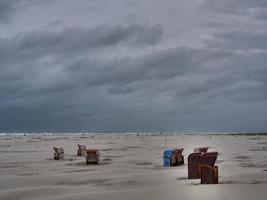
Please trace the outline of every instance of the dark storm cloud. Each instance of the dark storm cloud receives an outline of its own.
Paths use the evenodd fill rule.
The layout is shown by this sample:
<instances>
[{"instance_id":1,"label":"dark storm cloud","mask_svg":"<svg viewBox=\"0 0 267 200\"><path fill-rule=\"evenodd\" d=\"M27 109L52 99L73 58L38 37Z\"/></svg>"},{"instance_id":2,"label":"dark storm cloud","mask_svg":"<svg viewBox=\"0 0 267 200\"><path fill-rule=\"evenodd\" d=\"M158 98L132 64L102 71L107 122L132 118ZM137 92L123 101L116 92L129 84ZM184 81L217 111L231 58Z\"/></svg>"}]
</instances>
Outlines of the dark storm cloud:
<instances>
[{"instance_id":1,"label":"dark storm cloud","mask_svg":"<svg viewBox=\"0 0 267 200\"><path fill-rule=\"evenodd\" d=\"M72 117L68 117L70 112L76 119L71 123L74 127L78 127L86 120L93 120L96 130L108 130L112 127L111 123L122 121L127 113L133 113L130 118L134 119L140 115L151 117L150 112L154 114L155 104L162 104L163 108L160 112L165 113L165 101L161 102L161 97L167 90L173 97L177 96L186 96L187 87L193 88L195 86L184 84L183 76L188 76L187 81L195 82L194 78L190 79L191 75L197 74L204 67L216 63L230 55L226 52L220 52L186 48L177 48L158 51L143 56L109 59L105 58L93 59L87 56L80 58L81 55L85 55L93 49L98 50L110 46L114 48L120 43L130 46L144 47L144 45L153 45L159 40L162 33L160 26L154 26L143 28L139 25L133 25L128 27L116 29L112 28L104 29L106 34L101 34L101 28L94 29L95 34L91 34L92 30L85 33L79 29L72 29L53 34L49 32L24 34L11 39L2 39L0 43L1 49L1 83L0 89L1 93L0 97L3 128L8 129L15 123L17 127L23 129L32 127L26 130L33 130L37 127L49 127L53 130L57 130L59 125L53 121L62 121L62 127L68 127ZM73 43L73 39L66 39L74 34L79 35L74 38L79 44ZM148 94L151 98L155 98L156 102L149 105ZM146 42L145 37L148 33L153 37ZM63 51L68 48L72 49L71 53ZM113 37L115 31L121 37ZM91 36L97 34L97 39L93 40ZM171 82L178 78L178 84ZM127 128L129 121L121 128ZM61 54L61 59L57 59L57 54ZM91 126L81 126L87 130ZM85 36L89 36L87 44ZM87 45L81 44L83 40ZM141 112L147 108L147 112ZM100 121L107 125L101 125ZM78 44L83 45L80 49ZM152 118L150 125L154 122ZM116 129L115 125L111 130ZM103 42L99 37L102 36ZM137 120L134 124L139 123ZM142 126L147 127L144 123Z\"/></svg>"},{"instance_id":2,"label":"dark storm cloud","mask_svg":"<svg viewBox=\"0 0 267 200\"><path fill-rule=\"evenodd\" d=\"M229 56L227 52L221 52L202 50L198 50L182 48L177 48L156 52L148 55L132 58L104 60L91 60L85 59L77 61L72 61L72 59L67 57L59 61L64 63L48 63L44 65L38 63L38 58L22 64L24 65L22 66L16 63L8 63L15 70L7 70L3 67L1 90L2 94L9 93L20 93L17 91L34 92L40 93L51 92L58 92L75 87L81 87L83 86L88 88L102 86L117 87L124 92L126 91L120 87L130 85L136 82L147 82L155 80L162 81L167 80L197 71L208 63L216 62ZM48 79L51 78L53 82L45 81L43 83L37 78L42 78L41 74L49 75ZM58 71L59 69L60 73L55 78L53 74L47 73L51 70ZM39 68L35 66L39 64Z\"/></svg>"},{"instance_id":3,"label":"dark storm cloud","mask_svg":"<svg viewBox=\"0 0 267 200\"><path fill-rule=\"evenodd\" d=\"M101 67L101 63L84 62L82 58L84 55L88 57L92 51L102 50L105 48L113 48L117 45L126 45L143 47L157 44L161 39L163 32L161 25L149 26L145 27L137 24L133 24L126 27L120 26L104 26L98 27L92 30L87 30L80 28L75 28L67 29L61 32L34 32L22 35L18 35L11 39L0 39L0 54L1 64L0 68L1 76L1 93L17 92L18 88L24 88L24 90L29 90L34 87L40 90L43 86L40 84L38 79L41 74L49 76L56 72L61 72L62 69L68 66L73 67L72 71L76 69L83 76L86 69L92 77L96 76L88 70L96 70L95 74ZM58 84L52 84L48 81L46 90L50 88L57 88ZM59 81L65 80L65 74L63 70L61 78L57 78L56 82ZM90 82L93 84L102 81L95 78ZM78 57L82 61L73 61ZM70 76L76 76L71 72ZM59 86L59 89L63 89L62 86ZM115 67L119 63L114 63ZM84 70L80 68L84 66ZM64 65L65 67L59 67ZM113 65L111 61L111 66Z\"/></svg>"},{"instance_id":4,"label":"dark storm cloud","mask_svg":"<svg viewBox=\"0 0 267 200\"><path fill-rule=\"evenodd\" d=\"M86 62L84 63L72 63L72 65L68 66L66 70L71 70L72 75L76 73L80 74L79 77L85 76L85 79L88 78L88 75L91 70L90 66L94 66L96 70L92 77L87 81L89 85L100 85L104 84L113 85L117 85L117 86L130 84L136 82L142 81L157 80L166 80L181 76L187 73L197 70L207 63L211 63L219 60L229 56L227 52L221 52L211 51L199 49L179 48L169 49L161 51L155 52L152 54L134 58L135 59L127 58L120 60L117 59L113 60L107 60L103 62L95 63ZM75 71L76 66L80 67Z\"/></svg>"},{"instance_id":5,"label":"dark storm cloud","mask_svg":"<svg viewBox=\"0 0 267 200\"><path fill-rule=\"evenodd\" d=\"M130 129L135 130L145 130L161 128L152 124L161 122L168 123L180 115L188 115L189 120L195 112L206 112L210 109L197 104L213 104L213 102L232 99L240 103L254 96L254 101L267 98L262 96L266 83L263 76L265 66L257 66L253 69L249 69L250 65L255 65L257 60L266 61L265 54L261 55L254 59L252 55L248 56L240 55L223 51L183 48L176 48L155 52L148 55L122 59L104 60L91 60L83 59L76 63L66 56L65 62L60 64L61 73L54 77L51 73L48 77L49 81L42 81L42 70L37 70L34 79L30 73L23 74L24 68L18 68L17 77L13 77L14 81L7 81L13 84L13 94L11 85L3 87L10 92L1 96L1 113L8 113L2 119L6 130L16 122L20 129L34 130L35 129L46 130L46 126L52 131L57 130L72 130L79 131L88 129L101 131ZM50 71L54 66L46 67L45 71ZM18 78L24 74L23 80ZM241 68L246 69L240 73ZM153 115L159 115L155 119ZM60 121L61 123L54 123Z\"/></svg>"}]
</instances>

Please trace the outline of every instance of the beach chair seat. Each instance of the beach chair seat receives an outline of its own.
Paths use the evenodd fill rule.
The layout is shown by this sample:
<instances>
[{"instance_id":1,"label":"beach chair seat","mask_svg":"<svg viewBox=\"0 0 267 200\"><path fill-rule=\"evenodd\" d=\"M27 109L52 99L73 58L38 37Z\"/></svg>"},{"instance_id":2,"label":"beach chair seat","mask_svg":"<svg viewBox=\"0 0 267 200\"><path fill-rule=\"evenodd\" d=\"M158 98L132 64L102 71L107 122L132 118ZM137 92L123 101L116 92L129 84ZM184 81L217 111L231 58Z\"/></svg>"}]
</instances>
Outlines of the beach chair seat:
<instances>
[{"instance_id":1,"label":"beach chair seat","mask_svg":"<svg viewBox=\"0 0 267 200\"><path fill-rule=\"evenodd\" d=\"M199 153L193 153L189 154L188 159L188 179L199 179L201 176L200 168L201 160L202 153L198 152Z\"/></svg>"},{"instance_id":2,"label":"beach chair seat","mask_svg":"<svg viewBox=\"0 0 267 200\"><path fill-rule=\"evenodd\" d=\"M194 153L207 153L207 152L209 148L210 147L199 147L201 148L196 148L194 149Z\"/></svg>"},{"instance_id":3,"label":"beach chair seat","mask_svg":"<svg viewBox=\"0 0 267 200\"><path fill-rule=\"evenodd\" d=\"M53 147L54 151L54 159L57 160L64 159L64 149L62 148Z\"/></svg>"},{"instance_id":4,"label":"beach chair seat","mask_svg":"<svg viewBox=\"0 0 267 200\"><path fill-rule=\"evenodd\" d=\"M215 164L218 154L218 152L210 152L208 153L203 153L201 157L201 184L218 184L218 168Z\"/></svg>"},{"instance_id":5,"label":"beach chair seat","mask_svg":"<svg viewBox=\"0 0 267 200\"><path fill-rule=\"evenodd\" d=\"M96 149L87 149L86 152L86 162L87 166L89 164L98 164L100 159L99 151Z\"/></svg>"},{"instance_id":6,"label":"beach chair seat","mask_svg":"<svg viewBox=\"0 0 267 200\"><path fill-rule=\"evenodd\" d=\"M86 147L87 146L83 145L78 144L77 155L80 156L86 156Z\"/></svg>"}]
</instances>

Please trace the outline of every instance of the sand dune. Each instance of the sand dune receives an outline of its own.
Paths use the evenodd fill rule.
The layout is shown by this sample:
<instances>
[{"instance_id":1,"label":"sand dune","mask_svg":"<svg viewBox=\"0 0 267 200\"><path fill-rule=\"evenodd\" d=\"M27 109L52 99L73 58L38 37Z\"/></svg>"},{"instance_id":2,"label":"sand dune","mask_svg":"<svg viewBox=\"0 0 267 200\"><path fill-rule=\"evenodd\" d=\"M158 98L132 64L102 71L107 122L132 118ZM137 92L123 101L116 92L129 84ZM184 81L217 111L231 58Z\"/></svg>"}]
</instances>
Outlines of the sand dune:
<instances>
[{"instance_id":1,"label":"sand dune","mask_svg":"<svg viewBox=\"0 0 267 200\"><path fill-rule=\"evenodd\" d=\"M170 199L219 199L235 199L261 200L266 198L267 194L267 136L235 135L186 135L168 136L167 147L173 148L178 147L184 147L185 158L192 152L195 147L204 146L212 147L210 151L216 151L220 153L217 163L219 167L219 185L201 185L199 180L187 180L187 165L165 169L162 166L162 153L165 148L165 136L149 135L142 136L132 135L89 135L47 136L0 136L0 200L22 200L41 199L45 200L90 199L151 199L155 200ZM85 157L76 157L77 143L84 144L89 148L96 148L100 150L101 161L99 166L89 166L85 164ZM63 147L65 151L65 160L53 161L53 146Z\"/></svg>"}]
</instances>

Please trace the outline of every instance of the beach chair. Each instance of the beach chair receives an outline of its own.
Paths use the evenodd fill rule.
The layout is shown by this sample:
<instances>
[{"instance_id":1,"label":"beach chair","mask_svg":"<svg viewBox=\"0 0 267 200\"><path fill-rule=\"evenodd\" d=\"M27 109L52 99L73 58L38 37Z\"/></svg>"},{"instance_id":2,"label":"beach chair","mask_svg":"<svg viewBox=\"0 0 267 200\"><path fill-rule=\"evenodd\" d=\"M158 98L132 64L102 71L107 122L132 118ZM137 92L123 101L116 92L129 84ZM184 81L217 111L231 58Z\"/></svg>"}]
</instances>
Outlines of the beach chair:
<instances>
[{"instance_id":1,"label":"beach chair","mask_svg":"<svg viewBox=\"0 0 267 200\"><path fill-rule=\"evenodd\" d=\"M163 159L163 163L164 167L176 166L184 164L184 155L183 157L182 153L184 149L182 148L178 148L176 149L168 149L164 151Z\"/></svg>"},{"instance_id":2,"label":"beach chair","mask_svg":"<svg viewBox=\"0 0 267 200\"><path fill-rule=\"evenodd\" d=\"M170 167L171 165L171 159L173 154L173 150L167 149L169 150L165 150L163 154L163 166L166 167Z\"/></svg>"},{"instance_id":3,"label":"beach chair","mask_svg":"<svg viewBox=\"0 0 267 200\"><path fill-rule=\"evenodd\" d=\"M184 149L185 148L176 148L178 149L174 149L172 153L171 162L171 166L176 166L183 165L184 163L184 155L183 157L182 153Z\"/></svg>"},{"instance_id":4,"label":"beach chair","mask_svg":"<svg viewBox=\"0 0 267 200\"><path fill-rule=\"evenodd\" d=\"M54 151L54 159L57 160L64 159L64 149L62 148L53 147Z\"/></svg>"},{"instance_id":5,"label":"beach chair","mask_svg":"<svg viewBox=\"0 0 267 200\"><path fill-rule=\"evenodd\" d=\"M200 169L201 167L201 184L218 184L218 168L215 164L218 154L218 152L211 152L207 153L203 153L201 157L201 164Z\"/></svg>"},{"instance_id":6,"label":"beach chair","mask_svg":"<svg viewBox=\"0 0 267 200\"><path fill-rule=\"evenodd\" d=\"M200 168L201 160L202 153L198 152L199 153L193 153L189 154L188 159L188 179L199 179L201 176Z\"/></svg>"},{"instance_id":7,"label":"beach chair","mask_svg":"<svg viewBox=\"0 0 267 200\"><path fill-rule=\"evenodd\" d=\"M86 156L86 147L87 146L83 145L78 144L77 155L80 156Z\"/></svg>"},{"instance_id":8,"label":"beach chair","mask_svg":"<svg viewBox=\"0 0 267 200\"><path fill-rule=\"evenodd\" d=\"M209 148L210 147L199 147L201 148L196 148L194 149L194 153L207 153L207 152Z\"/></svg>"},{"instance_id":9,"label":"beach chair","mask_svg":"<svg viewBox=\"0 0 267 200\"><path fill-rule=\"evenodd\" d=\"M87 149L86 152L86 162L87 166L89 164L98 164L100 159L99 151L96 149Z\"/></svg>"}]
</instances>

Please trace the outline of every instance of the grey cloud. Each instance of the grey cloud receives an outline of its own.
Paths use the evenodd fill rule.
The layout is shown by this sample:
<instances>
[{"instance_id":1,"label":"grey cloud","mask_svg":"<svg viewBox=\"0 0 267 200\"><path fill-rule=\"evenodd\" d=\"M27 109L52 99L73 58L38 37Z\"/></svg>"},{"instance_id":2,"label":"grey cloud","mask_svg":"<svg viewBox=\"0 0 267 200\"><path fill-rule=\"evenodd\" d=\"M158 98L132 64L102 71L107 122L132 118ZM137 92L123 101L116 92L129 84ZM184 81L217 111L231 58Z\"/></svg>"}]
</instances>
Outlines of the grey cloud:
<instances>
[{"instance_id":1,"label":"grey cloud","mask_svg":"<svg viewBox=\"0 0 267 200\"><path fill-rule=\"evenodd\" d=\"M93 1L90 11L82 9L91 4L80 1L73 6L73 1L50 1L50 6L43 0L26 0L12 8L16 10L24 9L25 13L17 12L22 20L29 19L28 23L14 22L5 33L0 42L0 131L161 131L176 130L217 131L251 131L266 130L267 96L267 72L266 35L264 11L267 4L263 1L234 0L218 1L207 1L197 10L195 2L186 2L134 1L114 1L107 10L104 3L108 1ZM53 16L46 16L45 12L41 15L45 18L31 20L27 14L35 9L41 12L53 7ZM54 24L46 25L53 21L57 27L49 30ZM30 31L25 31L19 28L22 24L25 29ZM15 36L11 36L16 25ZM143 22L133 24L128 21Z\"/></svg>"},{"instance_id":2,"label":"grey cloud","mask_svg":"<svg viewBox=\"0 0 267 200\"><path fill-rule=\"evenodd\" d=\"M229 51L249 51L266 50L267 47L266 38L267 33L266 26L265 14L267 9L267 5L266 1L262 0L251 1L247 0L235 0L217 1L213 1L207 0L202 6L209 10L214 19L208 22L208 27L212 29L209 36L202 40L204 46L209 48L222 49Z\"/></svg>"},{"instance_id":3,"label":"grey cloud","mask_svg":"<svg viewBox=\"0 0 267 200\"><path fill-rule=\"evenodd\" d=\"M267 6L267 2L264 0L257 0L253 1L247 0L226 0L222 1L206 0L204 4L203 3L203 7L210 8L210 9L224 13L236 15L243 14L249 14L252 12L261 12L261 9L265 9Z\"/></svg>"},{"instance_id":4,"label":"grey cloud","mask_svg":"<svg viewBox=\"0 0 267 200\"><path fill-rule=\"evenodd\" d=\"M212 50L175 48L156 52L149 55L117 60L81 60L78 68L65 69L56 77L49 77L52 83L39 81L41 85L30 91L23 91L1 95L1 113L5 113L1 117L4 124L1 128L8 130L16 123L19 130L36 130L39 126L39 130L62 131L70 130L75 131L89 130L94 131L122 131L131 129L135 131L142 130L168 130L169 125L175 129L174 122L185 128L184 124L186 120L198 121L194 127L203 128L202 123L206 124L205 120L198 115L199 112L212 113L213 120L221 118L221 113L225 112L224 116L230 117L228 112L233 109L237 109L236 112L245 115L230 102L238 102L240 108L252 102L266 101L267 95L263 90L267 85L263 75L266 70L265 66L257 64L257 59L266 62L266 54L246 55ZM29 85L33 85L37 83L28 75L24 81L33 80ZM67 59L62 66L72 62L73 68L76 64ZM222 107L227 102L229 103L228 108ZM17 87L23 86L22 81ZM244 115L244 120L248 119Z\"/></svg>"},{"instance_id":5,"label":"grey cloud","mask_svg":"<svg viewBox=\"0 0 267 200\"><path fill-rule=\"evenodd\" d=\"M8 22L10 19L13 11L14 12L15 10L15 5L17 4L17 0L1 0L0 3L0 22Z\"/></svg>"},{"instance_id":6,"label":"grey cloud","mask_svg":"<svg viewBox=\"0 0 267 200\"><path fill-rule=\"evenodd\" d=\"M90 3L90 5L85 8L87 10L91 12L93 11L94 12L98 12L108 7L112 4L110 1L104 0L91 0Z\"/></svg>"},{"instance_id":7,"label":"grey cloud","mask_svg":"<svg viewBox=\"0 0 267 200\"><path fill-rule=\"evenodd\" d=\"M60 25L65 21L62 20L52 20L54 21L50 21L48 25L47 24L46 28L52 28L56 27Z\"/></svg>"},{"instance_id":8,"label":"grey cloud","mask_svg":"<svg viewBox=\"0 0 267 200\"><path fill-rule=\"evenodd\" d=\"M235 50L266 50L267 48L267 32L264 31L260 32L248 30L240 30L238 31L224 31L226 32L221 31L213 34L213 39L209 39L205 41L208 47L219 48Z\"/></svg>"},{"instance_id":9,"label":"grey cloud","mask_svg":"<svg viewBox=\"0 0 267 200\"><path fill-rule=\"evenodd\" d=\"M158 25L145 27L135 24L125 27L120 26L112 27L99 27L91 31L87 31L80 28L66 30L59 33L43 32L45 33L37 32L17 36L11 39L0 39L0 56L1 60L0 71L1 72L0 79L1 84L0 88L0 92L2 96L2 102L7 102L11 99L17 99L17 101L10 101L9 104L13 102L20 102L20 99L32 93L40 94L41 93L53 93L61 91L65 91L74 87L83 80L91 84L101 81L101 77L94 78L101 67L101 62L86 61L80 63L84 68L79 71L79 63L74 62L75 67L78 71L74 73L71 71L65 74L64 68L72 63L75 58L79 58L84 55L89 51L110 47L121 43L127 45L131 45L143 47L147 45L153 45L159 42L162 32L162 28ZM56 59L58 54L61 54L61 60ZM112 66L112 62L108 65L106 60L105 66ZM120 62L113 62L114 65L121 64ZM71 53L65 52L69 49ZM121 65L119 69L124 69ZM7 105L5 103L1 105Z\"/></svg>"},{"instance_id":10,"label":"grey cloud","mask_svg":"<svg viewBox=\"0 0 267 200\"><path fill-rule=\"evenodd\" d=\"M153 54L133 58L129 58L118 60L119 59L93 62L88 61L73 63L65 69L68 74L73 77L80 77L76 79L83 80L88 85L92 86L107 85L118 87L122 85L128 85L137 82L156 80L162 81L185 75L185 74L200 70L204 66L208 63L216 62L230 55L229 53L225 52L210 51L201 49L176 48L174 49L169 49L152 53ZM122 91L124 91L121 87Z\"/></svg>"},{"instance_id":11,"label":"grey cloud","mask_svg":"<svg viewBox=\"0 0 267 200\"><path fill-rule=\"evenodd\" d=\"M178 96L189 96L211 92L216 92L220 88L224 88L236 82L242 81L250 73L255 76L252 81L259 78L256 72L263 70L265 66L259 66L255 73L249 69L250 65L255 65L250 57L250 64L242 65L244 69L247 65L246 73L239 76L235 73L239 68L234 66L239 66L243 63L249 62L245 57L222 51L215 51L186 49L178 48L157 52L150 55L134 58L130 58L119 60L91 61L85 60L78 63L74 62L67 68L60 72L60 76L50 77L52 82L40 82L41 80L30 79L33 80L29 82L31 74L26 74L25 81L16 78L18 82L11 82L15 88L29 85L33 85L29 88L24 89L24 94L47 93L51 94L68 90L85 89L89 89L93 87L97 87L108 88L107 92L113 94L127 94L142 89L143 84L149 87L151 82L155 80L159 81L168 82L174 79L178 79L174 88ZM38 81L40 85L33 87ZM63 65L67 65L68 61L67 59ZM223 62L227 57L228 63ZM264 61L264 55L256 59L262 58ZM4 89L5 88L9 86L3 84ZM222 72L226 69L228 73ZM23 73L18 72L18 76ZM135 88L140 83L139 87ZM8 91L11 92L10 88Z\"/></svg>"},{"instance_id":12,"label":"grey cloud","mask_svg":"<svg viewBox=\"0 0 267 200\"><path fill-rule=\"evenodd\" d=\"M121 86L134 84L137 82L143 82L155 80L163 81L167 80L200 70L204 66L209 63L216 62L230 55L225 52L221 52L202 50L197 50L185 48L175 48L156 52L149 55L141 56L135 58L94 60L83 59L78 61L73 62L71 58L66 57L63 63L53 63L53 61L42 66L38 61L32 60L27 64L30 71L25 71L26 67L17 65L16 72L2 68L3 73L1 90L2 94L14 92L16 92L20 87L22 92L40 91L37 93L44 92L62 91L76 87L90 87L109 86L112 88L108 91L115 92L115 91L124 93L134 91L134 88L128 89L122 88ZM58 75L50 74L54 71L52 70L61 72ZM44 79L43 75L49 76ZM35 66L39 64L39 68Z\"/></svg>"},{"instance_id":13,"label":"grey cloud","mask_svg":"<svg viewBox=\"0 0 267 200\"><path fill-rule=\"evenodd\" d=\"M15 19L16 13L17 11L21 9L24 10L25 8L29 8L30 6L39 5L37 4L52 2L51 0L25 0L21 1L17 0L1 0L0 3L0 23L8 23Z\"/></svg>"},{"instance_id":14,"label":"grey cloud","mask_svg":"<svg viewBox=\"0 0 267 200\"><path fill-rule=\"evenodd\" d=\"M265 8L256 9L254 13L253 14L255 17L256 18L260 20L267 20L267 7Z\"/></svg>"},{"instance_id":15,"label":"grey cloud","mask_svg":"<svg viewBox=\"0 0 267 200\"><path fill-rule=\"evenodd\" d=\"M140 47L144 47L148 45L154 45L160 42L163 32L161 25L149 26L145 27L137 24L132 24L126 27L122 26L104 26L98 27L92 30L88 30L81 28L73 28L64 30L61 32L46 32L37 31L18 35L11 39L0 39L0 53L1 65L0 67L1 77L6 79L9 77L11 83L19 81L16 74L20 72L19 77L28 76L34 77L42 71L49 76L55 70L62 70L57 67L53 67L60 64L59 62L70 66L70 60L74 60L78 57L80 60L84 56L88 57L92 53L109 47L110 48L121 44L122 45ZM47 69L47 64L52 66L49 71ZM75 61L75 68L78 68L79 64ZM64 63L65 59L69 63Z\"/></svg>"},{"instance_id":16,"label":"grey cloud","mask_svg":"<svg viewBox=\"0 0 267 200\"><path fill-rule=\"evenodd\" d=\"M17 53L21 56L32 54L32 56L56 55L73 54L83 53L85 52L122 44L137 46L155 45L161 40L163 33L163 28L159 25L148 26L144 26L136 24L132 24L126 27L122 26L113 26L105 25L94 28L96 29L89 30L77 27L78 28L74 28L66 29L60 32L55 32L37 31L30 33L22 35L18 35L11 41L12 45L8 43L9 48L13 48L19 52ZM6 41L2 41L0 45L3 46Z\"/></svg>"}]
</instances>

